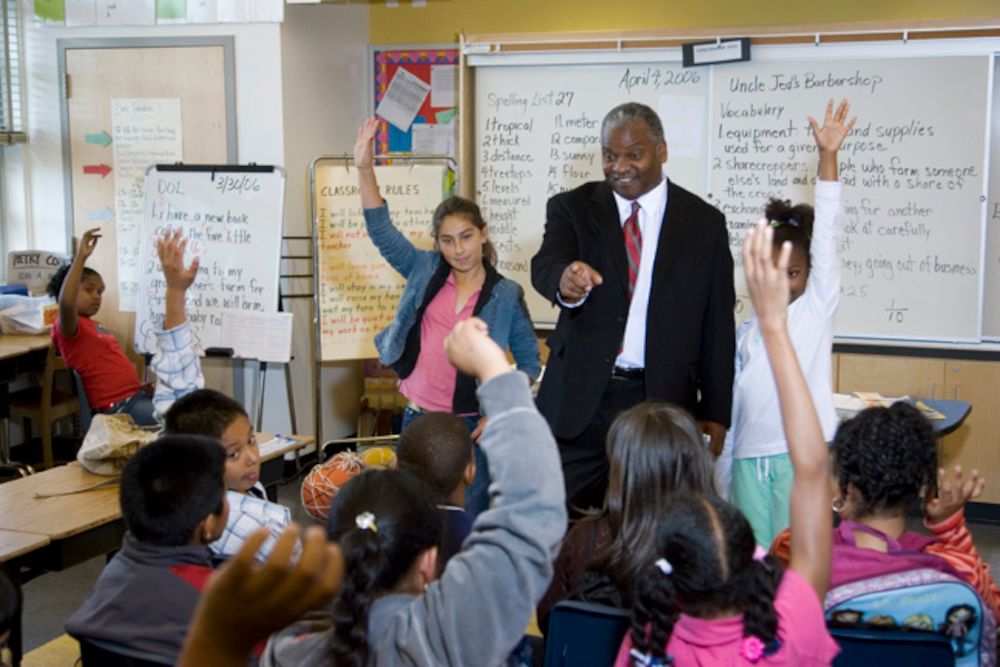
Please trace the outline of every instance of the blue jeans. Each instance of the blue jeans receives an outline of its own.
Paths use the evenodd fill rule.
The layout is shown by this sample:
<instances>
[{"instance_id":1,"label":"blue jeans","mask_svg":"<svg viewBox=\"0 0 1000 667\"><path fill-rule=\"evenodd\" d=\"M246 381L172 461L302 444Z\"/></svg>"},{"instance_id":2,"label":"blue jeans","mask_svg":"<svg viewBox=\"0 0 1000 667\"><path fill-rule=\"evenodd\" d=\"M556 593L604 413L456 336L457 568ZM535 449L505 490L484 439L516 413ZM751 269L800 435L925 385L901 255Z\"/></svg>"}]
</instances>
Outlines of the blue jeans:
<instances>
[{"instance_id":1,"label":"blue jeans","mask_svg":"<svg viewBox=\"0 0 1000 667\"><path fill-rule=\"evenodd\" d=\"M476 464L476 473L472 485L466 490L465 501L465 510L473 515L477 515L489 508L489 494L488 490L490 479L487 460L478 444L474 444L474 456ZM407 406L404 411L401 431L405 429L410 422L422 413ZM477 427L480 417L477 415L464 417L459 417L466 425L471 432Z\"/></svg>"},{"instance_id":2,"label":"blue jeans","mask_svg":"<svg viewBox=\"0 0 1000 667\"><path fill-rule=\"evenodd\" d=\"M110 414L129 414L137 425L142 426L157 426L157 421L155 418L152 396L142 389L138 393L120 402L107 412Z\"/></svg>"}]
</instances>

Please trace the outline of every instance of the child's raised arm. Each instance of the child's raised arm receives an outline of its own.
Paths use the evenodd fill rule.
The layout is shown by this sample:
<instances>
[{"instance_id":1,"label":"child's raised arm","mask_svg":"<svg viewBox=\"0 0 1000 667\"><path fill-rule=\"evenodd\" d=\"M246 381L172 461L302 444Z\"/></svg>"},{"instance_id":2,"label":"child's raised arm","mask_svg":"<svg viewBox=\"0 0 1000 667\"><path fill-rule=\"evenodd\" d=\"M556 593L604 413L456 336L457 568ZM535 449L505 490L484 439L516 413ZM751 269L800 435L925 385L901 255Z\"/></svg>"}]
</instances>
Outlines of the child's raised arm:
<instances>
[{"instance_id":1,"label":"child's raised arm","mask_svg":"<svg viewBox=\"0 0 1000 667\"><path fill-rule=\"evenodd\" d=\"M833 108L834 102L831 98L828 104L822 128L812 116L808 117L819 152L819 179L825 181L838 181L838 174L837 153L844 140L853 127L857 120L856 116L845 125L845 121L848 115L850 106L846 99L842 100L835 113Z\"/></svg>"},{"instance_id":2,"label":"child's raised arm","mask_svg":"<svg viewBox=\"0 0 1000 667\"><path fill-rule=\"evenodd\" d=\"M379 122L376 117L368 118L359 130L354 152L355 167L358 171L359 185L363 208L376 208L382 206L384 202L379 192L377 180L374 171L374 148L373 143Z\"/></svg>"},{"instance_id":3,"label":"child's raised arm","mask_svg":"<svg viewBox=\"0 0 1000 667\"><path fill-rule=\"evenodd\" d=\"M158 239L156 246L166 284L165 313L163 329L167 331L181 325L186 321L185 304L186 291L194 281L199 267L199 257L194 257L189 267L184 267L184 253L188 239L181 239L182 230L178 228L172 232L168 230L162 239Z\"/></svg>"},{"instance_id":4,"label":"child's raised arm","mask_svg":"<svg viewBox=\"0 0 1000 667\"><path fill-rule=\"evenodd\" d=\"M66 337L72 337L76 335L78 327L78 317L77 302L83 270L87 259L91 256L100 238L100 228L93 228L84 232L70 269L65 278L59 294L59 329Z\"/></svg>"},{"instance_id":5,"label":"child's raised arm","mask_svg":"<svg viewBox=\"0 0 1000 667\"><path fill-rule=\"evenodd\" d=\"M785 432L794 473L790 497L791 539L790 567L809 581L821 601L824 597L829 581L832 534L832 517L829 505L829 457L811 395L800 367L787 328L787 317L789 286L787 270L791 249L791 243L784 243L777 262L772 260L773 230L763 219L746 237L742 251L747 284L758 319L777 387Z\"/></svg>"}]
</instances>

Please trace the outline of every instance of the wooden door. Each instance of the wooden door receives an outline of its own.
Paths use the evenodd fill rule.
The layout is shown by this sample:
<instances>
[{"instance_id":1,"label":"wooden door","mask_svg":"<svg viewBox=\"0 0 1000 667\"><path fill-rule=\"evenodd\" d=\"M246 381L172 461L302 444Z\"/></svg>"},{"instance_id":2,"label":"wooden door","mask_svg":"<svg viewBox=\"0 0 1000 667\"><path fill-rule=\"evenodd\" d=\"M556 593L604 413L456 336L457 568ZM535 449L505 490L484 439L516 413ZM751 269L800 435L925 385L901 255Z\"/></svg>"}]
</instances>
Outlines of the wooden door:
<instances>
[{"instance_id":1,"label":"wooden door","mask_svg":"<svg viewBox=\"0 0 1000 667\"><path fill-rule=\"evenodd\" d=\"M65 126L68 136L64 138L71 185L71 211L73 235L78 238L87 229L100 226L103 237L87 265L102 274L107 289L97 318L118 337L123 349L137 362L133 346L135 312L120 312L118 289L117 215L105 221L93 214L116 207L114 174L94 173L94 166L105 165L115 170L113 146L88 141L88 137L104 132L112 134L112 99L180 99L182 148L184 163L226 163L235 152L230 153L227 126L232 118L231 95L227 95L227 45L139 46L132 48L74 48L71 42L63 51L66 77Z\"/></svg>"},{"instance_id":2,"label":"wooden door","mask_svg":"<svg viewBox=\"0 0 1000 667\"><path fill-rule=\"evenodd\" d=\"M990 362L945 360L945 394L939 398L967 401L972 404L972 410L961 427L943 439L940 451L941 464L950 470L952 466L960 464L966 474L977 468L987 481L984 491L978 502L1000 503L1000 457L997 453L997 443L1000 436L1000 413L997 409L997 398L1000 394L1000 363Z\"/></svg>"}]
</instances>

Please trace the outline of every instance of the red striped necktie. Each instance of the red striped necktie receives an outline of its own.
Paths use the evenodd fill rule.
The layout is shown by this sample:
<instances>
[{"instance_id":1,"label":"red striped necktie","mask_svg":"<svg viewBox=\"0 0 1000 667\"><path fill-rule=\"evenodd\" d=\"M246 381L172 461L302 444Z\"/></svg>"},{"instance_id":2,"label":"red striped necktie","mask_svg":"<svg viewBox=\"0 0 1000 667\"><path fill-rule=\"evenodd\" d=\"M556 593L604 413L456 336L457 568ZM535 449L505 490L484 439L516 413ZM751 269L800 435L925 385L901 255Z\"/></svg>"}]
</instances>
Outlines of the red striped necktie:
<instances>
[{"instance_id":1,"label":"red striped necktie","mask_svg":"<svg viewBox=\"0 0 1000 667\"><path fill-rule=\"evenodd\" d=\"M637 280L641 256L642 242L642 237L639 225L639 214L640 206L637 201L633 201L631 214L625 223L624 228L625 241L629 270L629 282L630 298L634 291Z\"/></svg>"}]
</instances>

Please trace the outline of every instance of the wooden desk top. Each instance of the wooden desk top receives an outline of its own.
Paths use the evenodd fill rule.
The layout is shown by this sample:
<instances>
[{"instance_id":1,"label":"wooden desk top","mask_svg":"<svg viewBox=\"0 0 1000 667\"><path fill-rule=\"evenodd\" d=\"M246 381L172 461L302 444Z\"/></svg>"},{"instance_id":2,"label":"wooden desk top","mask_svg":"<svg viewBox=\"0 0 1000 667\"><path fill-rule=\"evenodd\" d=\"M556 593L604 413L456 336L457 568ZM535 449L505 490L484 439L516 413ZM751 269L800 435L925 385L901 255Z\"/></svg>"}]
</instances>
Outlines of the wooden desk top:
<instances>
[{"instance_id":1,"label":"wooden desk top","mask_svg":"<svg viewBox=\"0 0 1000 667\"><path fill-rule=\"evenodd\" d=\"M0 334L0 347L26 347L28 351L34 351L48 348L51 344L51 335L47 333L32 335L6 334Z\"/></svg>"},{"instance_id":2,"label":"wooden desk top","mask_svg":"<svg viewBox=\"0 0 1000 667\"><path fill-rule=\"evenodd\" d=\"M47 546L50 542L50 539L44 535L3 530L0 530L0 563L7 561L40 548Z\"/></svg>"},{"instance_id":3,"label":"wooden desk top","mask_svg":"<svg viewBox=\"0 0 1000 667\"><path fill-rule=\"evenodd\" d=\"M31 351L27 346L15 345L7 343L0 343L0 361L18 357L27 354Z\"/></svg>"},{"instance_id":4,"label":"wooden desk top","mask_svg":"<svg viewBox=\"0 0 1000 667\"><path fill-rule=\"evenodd\" d=\"M295 439L294 440L274 450L261 454L261 463L266 462L281 457L285 454L305 447L314 443L316 438L310 436L306 436L289 435L283 437ZM262 433L256 433L256 441L260 447L277 436L276 434Z\"/></svg>"},{"instance_id":5,"label":"wooden desk top","mask_svg":"<svg viewBox=\"0 0 1000 667\"><path fill-rule=\"evenodd\" d=\"M57 493L81 489L114 479L93 474L78 465L72 464L40 472L34 475L0 484L0 530L25 532L44 535L53 540L62 539L82 533L89 529L117 520L121 516L118 498L118 485L114 485L82 493L45 498L35 498L36 493Z\"/></svg>"}]
</instances>

